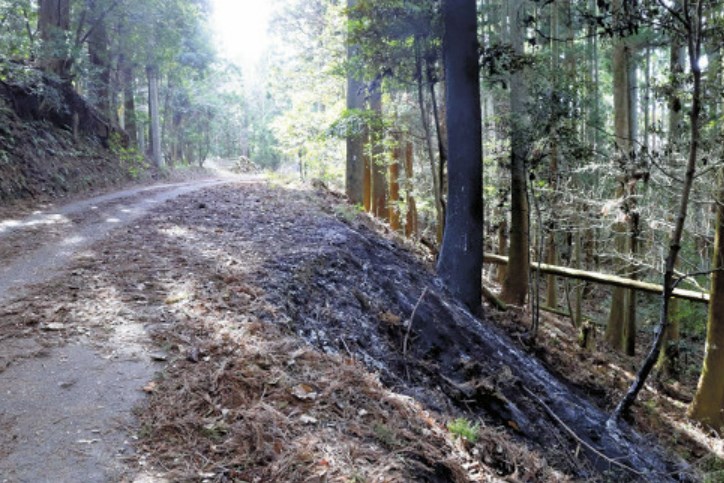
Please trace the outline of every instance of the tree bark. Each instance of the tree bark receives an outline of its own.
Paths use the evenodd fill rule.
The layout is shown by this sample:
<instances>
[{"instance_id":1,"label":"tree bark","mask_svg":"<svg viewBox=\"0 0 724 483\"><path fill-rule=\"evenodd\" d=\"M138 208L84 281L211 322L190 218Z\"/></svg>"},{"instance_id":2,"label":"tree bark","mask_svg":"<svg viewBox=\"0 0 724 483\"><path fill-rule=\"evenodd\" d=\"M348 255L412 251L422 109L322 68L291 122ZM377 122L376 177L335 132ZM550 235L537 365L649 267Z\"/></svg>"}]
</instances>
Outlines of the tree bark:
<instances>
[{"instance_id":1,"label":"tree bark","mask_svg":"<svg viewBox=\"0 0 724 483\"><path fill-rule=\"evenodd\" d=\"M121 69L121 73L123 85L124 111L124 128L128 135L132 146L139 148L138 141L136 113L134 92L135 90L135 79L133 67L129 62L127 62L125 57L121 56L119 62Z\"/></svg>"},{"instance_id":2,"label":"tree bark","mask_svg":"<svg viewBox=\"0 0 724 483\"><path fill-rule=\"evenodd\" d=\"M70 71L72 61L68 47L68 41L67 37L70 26L70 0L40 0L38 12L38 28L42 44L39 56L39 62L42 69L56 75L64 82L70 82L71 78Z\"/></svg>"},{"instance_id":3,"label":"tree bark","mask_svg":"<svg viewBox=\"0 0 724 483\"><path fill-rule=\"evenodd\" d=\"M434 75L434 66L426 59L426 72L428 88L430 95L434 123L436 131L436 136L438 143L438 177L440 184L440 191L444 193L445 179L445 173L447 161L447 149L445 145L446 133L446 129L444 122L441 118L437 100ZM444 199L441 198L442 211L444 214Z\"/></svg>"},{"instance_id":4,"label":"tree bark","mask_svg":"<svg viewBox=\"0 0 724 483\"><path fill-rule=\"evenodd\" d=\"M631 111L630 96L631 92L629 78L629 53L625 38L616 38L614 43L612 65L613 72L614 116L615 140L620 169L623 171L616 194L617 198L622 199L625 205L626 189L626 172L628 167L631 148ZM625 345L624 336L626 332L626 325L629 312L627 302L631 300L630 295L620 286L612 291L611 307L608 318L605 336L610 345L617 350L623 351ZM623 258L627 247L626 222L618 219L613 226L615 245L617 254ZM616 271L623 276L627 274L626 263L622 260L618 260ZM619 15L623 15L623 0L615 0L614 5L614 10ZM622 218L625 214L619 214Z\"/></svg>"},{"instance_id":5,"label":"tree bark","mask_svg":"<svg viewBox=\"0 0 724 483\"><path fill-rule=\"evenodd\" d=\"M656 367L660 377L671 377L677 373L680 334L679 313L679 302L675 299L670 302L671 321L664 333L664 338ZM671 169L676 169L678 148L683 112L682 103L678 87L678 81L675 81L668 99L669 114L668 123L668 164ZM685 68L686 52L680 41L674 36L670 49L670 70L672 78L679 79L683 73Z\"/></svg>"},{"instance_id":6,"label":"tree bark","mask_svg":"<svg viewBox=\"0 0 724 483\"><path fill-rule=\"evenodd\" d=\"M524 305L528 291L530 266L529 259L529 212L527 188L527 168L526 163L529 147L528 133L530 128L526 105L528 93L524 77L525 70L519 69L511 73L510 86L511 128L511 197L509 247L510 262L503 283L501 298L504 302L520 306ZM510 5L511 41L514 53L519 56L524 56L525 30L523 24L525 13L522 0L511 0Z\"/></svg>"},{"instance_id":7,"label":"tree bark","mask_svg":"<svg viewBox=\"0 0 724 483\"><path fill-rule=\"evenodd\" d=\"M364 138L362 132L348 132L346 139L346 158L345 187L348 198L354 204L360 205L364 203ZM347 92L346 101L348 110L364 110L364 84L357 78L351 66L357 54L358 47L348 41L347 50L347 60L350 65L347 75ZM357 0L347 0L347 8L351 10L356 6Z\"/></svg>"},{"instance_id":8,"label":"tree bark","mask_svg":"<svg viewBox=\"0 0 724 483\"><path fill-rule=\"evenodd\" d=\"M444 238L437 267L438 273L451 293L457 297L473 310L478 310L481 302L481 278L483 247L482 241L483 233L482 166L480 95L476 0L444 0L443 5L443 21L445 29L443 48L446 79L446 96L448 135L448 203Z\"/></svg>"},{"instance_id":9,"label":"tree bark","mask_svg":"<svg viewBox=\"0 0 724 483\"><path fill-rule=\"evenodd\" d=\"M498 240L497 253L502 256L507 256L509 250L508 245L508 225L506 215L507 214L503 213L497 230L498 234ZM502 294L505 290L505 281L507 278L507 265L499 264L496 268L495 276L496 282L502 286L501 300L504 300Z\"/></svg>"},{"instance_id":10,"label":"tree bark","mask_svg":"<svg viewBox=\"0 0 724 483\"><path fill-rule=\"evenodd\" d=\"M95 20L88 37L88 47L89 61L94 66L96 80L94 84L95 104L98 109L109 119L113 118L110 109L111 104L110 99L111 69L108 32L102 9L97 0L87 0L87 7L92 16Z\"/></svg>"},{"instance_id":11,"label":"tree bark","mask_svg":"<svg viewBox=\"0 0 724 483\"><path fill-rule=\"evenodd\" d=\"M370 107L376 117L371 132L370 140L372 151L370 160L371 178L371 210L374 216L382 220L389 220L389 215L387 201L387 190L386 169L384 155L383 141L384 133L382 125L382 97L381 86L379 86L370 93Z\"/></svg>"},{"instance_id":12,"label":"tree bark","mask_svg":"<svg viewBox=\"0 0 724 483\"><path fill-rule=\"evenodd\" d=\"M413 196L414 159L413 143L408 141L406 144L405 155L405 180L406 202L407 208L405 228L405 234L407 238L412 238L416 236L418 232L418 218L415 198Z\"/></svg>"},{"instance_id":13,"label":"tree bark","mask_svg":"<svg viewBox=\"0 0 724 483\"><path fill-rule=\"evenodd\" d=\"M724 372L724 270L724 224L724 171L720 171L719 187L720 185L716 208L716 231L712 267L717 270L711 276L710 302L708 315L706 347L703 365L696 393L690 408L690 417L704 424L720 433L724 427Z\"/></svg>"},{"instance_id":14,"label":"tree bark","mask_svg":"<svg viewBox=\"0 0 724 483\"><path fill-rule=\"evenodd\" d=\"M157 169L164 167L164 162L161 147L161 130L159 110L158 85L158 69L150 65L147 70L149 89L149 95L150 131L150 145L152 160Z\"/></svg>"},{"instance_id":15,"label":"tree bark","mask_svg":"<svg viewBox=\"0 0 724 483\"><path fill-rule=\"evenodd\" d=\"M429 118L425 102L424 95L422 63L421 45L422 41L419 36L415 36L416 70L418 100L427 149L431 172L436 219L436 237L438 244L441 244L443 239L445 219L445 212L442 197L442 179L437 168L434 153L431 129L429 125Z\"/></svg>"},{"instance_id":16,"label":"tree bark","mask_svg":"<svg viewBox=\"0 0 724 483\"><path fill-rule=\"evenodd\" d=\"M389 169L388 175L389 187L389 214L388 214L390 226L393 231L400 231L401 223L399 207L400 195L400 186L399 182L400 174L400 160L402 159L404 150L402 133L396 132L393 136L393 141L394 145L392 159Z\"/></svg>"},{"instance_id":17,"label":"tree bark","mask_svg":"<svg viewBox=\"0 0 724 483\"><path fill-rule=\"evenodd\" d=\"M559 72L560 50L559 22L560 8L557 0L553 0L551 5L550 28L551 58L551 69L553 78L554 88L552 92L555 97L550 100L554 103L560 102L558 89L562 89ZM558 184L559 141L558 126L558 119L552 119L550 135L550 159L548 181L552 194L549 202L552 206L556 204ZM555 237L556 221L556 213L551 211L546 242L546 252L545 259L550 264L556 264L557 258ZM546 304L553 308L557 308L557 281L555 275L549 274L546 278Z\"/></svg>"},{"instance_id":18,"label":"tree bark","mask_svg":"<svg viewBox=\"0 0 724 483\"><path fill-rule=\"evenodd\" d=\"M369 213L372 213L372 147L369 127L367 126L363 135L364 148L363 151L363 165L364 169L363 178L363 203L365 211Z\"/></svg>"}]
</instances>

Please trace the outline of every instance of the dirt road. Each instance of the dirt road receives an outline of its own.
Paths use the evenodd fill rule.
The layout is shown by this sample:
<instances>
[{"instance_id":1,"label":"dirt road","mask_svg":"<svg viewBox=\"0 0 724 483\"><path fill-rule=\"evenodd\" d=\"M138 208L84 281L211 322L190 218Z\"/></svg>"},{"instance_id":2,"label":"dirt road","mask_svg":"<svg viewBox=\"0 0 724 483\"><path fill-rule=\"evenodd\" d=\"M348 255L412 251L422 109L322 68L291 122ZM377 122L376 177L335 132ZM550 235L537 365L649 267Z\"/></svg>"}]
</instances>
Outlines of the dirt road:
<instances>
[{"instance_id":1,"label":"dirt road","mask_svg":"<svg viewBox=\"0 0 724 483\"><path fill-rule=\"evenodd\" d=\"M151 477L130 473L124 462L131 452L130 439L131 409L143 396L142 388L152 380L156 369L148 345L144 327L139 324L110 325L104 343L89 335L76 331L71 336L62 324L41 324L41 332L9 326L2 323L6 315L24 310L24 300L42 298L44 289L41 283L54 280L65 283L67 265L92 250L94 242L113 235L118 230L132 230L151 209L185 194L226 183L243 182L244 178L225 177L128 189L37 212L26 218L0 220L0 371L0 482L64 482L149 481Z\"/></svg>"}]
</instances>

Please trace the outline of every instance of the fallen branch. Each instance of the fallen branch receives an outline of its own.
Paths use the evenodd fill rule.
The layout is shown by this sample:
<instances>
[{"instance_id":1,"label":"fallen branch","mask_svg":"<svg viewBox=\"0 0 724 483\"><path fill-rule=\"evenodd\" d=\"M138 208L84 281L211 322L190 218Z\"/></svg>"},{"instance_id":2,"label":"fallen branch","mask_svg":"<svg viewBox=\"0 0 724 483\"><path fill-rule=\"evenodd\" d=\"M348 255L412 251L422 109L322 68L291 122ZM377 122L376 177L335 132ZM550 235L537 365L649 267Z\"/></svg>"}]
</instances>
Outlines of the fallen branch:
<instances>
[{"instance_id":1,"label":"fallen branch","mask_svg":"<svg viewBox=\"0 0 724 483\"><path fill-rule=\"evenodd\" d=\"M539 404L554 421L559 425L579 444L583 446L597 456L610 463L626 471L641 477L648 476L644 473L640 472L633 468L607 456L577 435L576 432L563 422L547 404L534 393L524 386L521 386L523 390Z\"/></svg>"},{"instance_id":2,"label":"fallen branch","mask_svg":"<svg viewBox=\"0 0 724 483\"><path fill-rule=\"evenodd\" d=\"M507 311L508 307L506 303L499 298L490 290L484 286L482 288L482 294L485 299L489 302L497 309L501 311Z\"/></svg>"},{"instance_id":3,"label":"fallen branch","mask_svg":"<svg viewBox=\"0 0 724 483\"><path fill-rule=\"evenodd\" d=\"M411 332L411 330L416 313L422 301L428 290L427 287L425 287L416 304L412 312L407 328L406 334L403 341L403 357L406 357L408 348L408 343Z\"/></svg>"},{"instance_id":4,"label":"fallen branch","mask_svg":"<svg viewBox=\"0 0 724 483\"><path fill-rule=\"evenodd\" d=\"M540 309L543 311L557 315L563 317L572 319L571 313L561 310L545 306L541 306ZM596 323L595 320L587 316L583 316L583 321L587 321Z\"/></svg>"},{"instance_id":5,"label":"fallen branch","mask_svg":"<svg viewBox=\"0 0 724 483\"><path fill-rule=\"evenodd\" d=\"M622 287L660 295L663 293L663 287L657 284L635 280L619 276L595 272L591 272L564 267L535 262L531 265L531 269L537 269L539 266L541 272L565 277L588 281L601 284ZM680 289L676 288L673 292L672 296L678 298L703 303L709 303L709 294L697 291ZM484 263L502 264L504 265L508 263L508 257L492 254L484 253Z\"/></svg>"}]
</instances>

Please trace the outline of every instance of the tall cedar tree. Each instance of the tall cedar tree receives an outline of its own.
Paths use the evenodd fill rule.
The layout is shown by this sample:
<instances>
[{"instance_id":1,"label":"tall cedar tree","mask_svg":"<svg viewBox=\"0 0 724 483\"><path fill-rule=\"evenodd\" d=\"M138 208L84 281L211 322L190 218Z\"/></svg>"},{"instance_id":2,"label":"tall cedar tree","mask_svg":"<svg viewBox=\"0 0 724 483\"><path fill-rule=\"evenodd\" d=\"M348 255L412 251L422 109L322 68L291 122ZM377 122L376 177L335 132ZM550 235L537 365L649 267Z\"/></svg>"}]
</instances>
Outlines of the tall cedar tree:
<instances>
[{"instance_id":1,"label":"tall cedar tree","mask_svg":"<svg viewBox=\"0 0 724 483\"><path fill-rule=\"evenodd\" d=\"M724 205L724 171L720 171L720 188L716 208L716 222L715 243L712 264L714 271L711 278L710 299L707 328L706 351L702 370L696 394L690 409L690 416L700 422L721 433L724 423L724 365L724 271Z\"/></svg>"},{"instance_id":2,"label":"tall cedar tree","mask_svg":"<svg viewBox=\"0 0 724 483\"><path fill-rule=\"evenodd\" d=\"M40 55L40 65L46 72L50 72L58 76L62 81L70 81L70 68L72 63L67 48L67 36L70 25L70 0L40 0L38 7L38 29L43 43Z\"/></svg>"},{"instance_id":3,"label":"tall cedar tree","mask_svg":"<svg viewBox=\"0 0 724 483\"><path fill-rule=\"evenodd\" d=\"M443 19L445 31L443 43L443 50L446 80L446 90L449 157L448 164L448 204L445 233L438 263L438 273L450 291L475 311L480 307L483 243L482 158L480 92L476 0L444 0L443 5Z\"/></svg>"},{"instance_id":4,"label":"tall cedar tree","mask_svg":"<svg viewBox=\"0 0 724 483\"><path fill-rule=\"evenodd\" d=\"M360 205L364 203L364 171L365 167L364 158L364 137L362 133L356 131L347 133L346 144L347 148L346 157L346 194L352 203ZM354 70L352 63L358 54L359 47L349 42L347 46L347 58L349 63L347 77L347 110L361 110L365 109L364 84L358 77ZM347 0L348 12L352 11L356 4L356 0Z\"/></svg>"},{"instance_id":5,"label":"tall cedar tree","mask_svg":"<svg viewBox=\"0 0 724 483\"><path fill-rule=\"evenodd\" d=\"M635 379L622 399L616 407L610 419L610 423L616 423L630 409L656 362L665 338L666 331L669 326L670 301L676 284L675 267L682 245L682 239L695 177L701 141L702 89L702 69L700 61L702 55L703 27L703 1L695 5L686 4L682 15L675 16L686 32L687 48L693 86L690 113L690 138L688 158L682 188L679 208L669 243L669 249L665 265L659 324L655 330L655 337L653 345L638 371Z\"/></svg>"},{"instance_id":6,"label":"tall cedar tree","mask_svg":"<svg viewBox=\"0 0 724 483\"><path fill-rule=\"evenodd\" d=\"M524 76L525 70L521 67L511 73L510 84L511 130L511 212L509 264L503 284L501 298L506 302L524 306L528 289L528 280L530 268L529 257L529 210L527 194L527 169L526 162L529 145L528 134L530 129L526 106L528 94ZM514 54L522 58L524 54L525 27L523 23L525 19L524 1L520 0L513 0L509 3L511 42Z\"/></svg>"}]
</instances>

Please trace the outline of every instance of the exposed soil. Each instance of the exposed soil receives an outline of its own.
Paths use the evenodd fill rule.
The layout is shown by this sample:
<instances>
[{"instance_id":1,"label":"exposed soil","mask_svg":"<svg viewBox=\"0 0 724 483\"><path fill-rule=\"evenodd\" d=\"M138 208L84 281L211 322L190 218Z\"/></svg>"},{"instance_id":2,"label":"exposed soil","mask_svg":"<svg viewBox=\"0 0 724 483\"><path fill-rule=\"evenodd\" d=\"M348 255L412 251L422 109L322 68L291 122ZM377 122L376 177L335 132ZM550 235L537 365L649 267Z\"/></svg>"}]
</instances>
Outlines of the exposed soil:
<instances>
[{"instance_id":1,"label":"exposed soil","mask_svg":"<svg viewBox=\"0 0 724 483\"><path fill-rule=\"evenodd\" d=\"M441 290L422 254L325 191L276 187L259 183L208 187L156 207L133 224L113 230L108 237L88 246L72 260L61 276L0 307L0 336L10 368L0 375L22 374L41 357L73 342L117 360L134 359L150 367L152 358L166 362L165 370L143 388L151 397L137 410L138 455L124 454L123 478L133 479L140 471L173 481L461 481L665 480L694 477L680 461L624 426L613 432L605 428L606 413L588 401L584 385L562 381L490 323L478 321ZM0 444L0 460L6 465L15 451L12 440ZM477 438L472 436L471 425L480 424Z\"/></svg>"},{"instance_id":2,"label":"exposed soil","mask_svg":"<svg viewBox=\"0 0 724 483\"><path fill-rule=\"evenodd\" d=\"M7 202L12 200L43 197L54 197L127 182L144 171L146 166L142 159L123 149L126 142L126 135L117 127L112 126L100 113L75 92L70 84L63 84L24 64L0 60L0 167L0 201Z\"/></svg>"}]
</instances>

